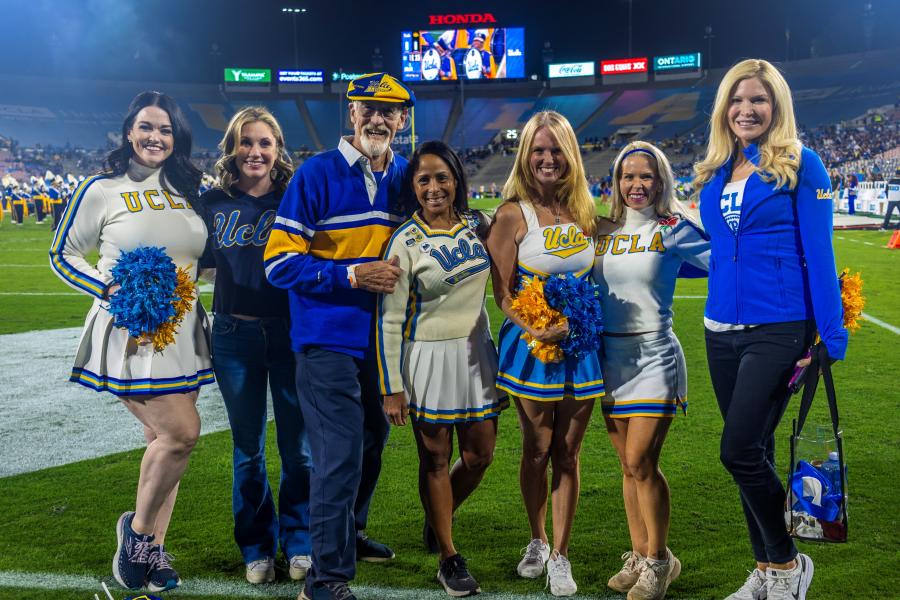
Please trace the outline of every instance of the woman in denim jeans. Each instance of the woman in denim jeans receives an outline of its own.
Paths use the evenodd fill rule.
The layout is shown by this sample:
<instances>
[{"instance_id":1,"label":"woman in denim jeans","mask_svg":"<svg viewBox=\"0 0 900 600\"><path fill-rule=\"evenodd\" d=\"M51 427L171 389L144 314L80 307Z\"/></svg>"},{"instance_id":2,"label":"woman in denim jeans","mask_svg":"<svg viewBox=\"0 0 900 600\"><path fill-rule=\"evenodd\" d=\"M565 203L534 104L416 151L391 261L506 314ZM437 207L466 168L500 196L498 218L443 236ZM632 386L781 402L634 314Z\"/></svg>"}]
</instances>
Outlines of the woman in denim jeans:
<instances>
[{"instance_id":1,"label":"woman in denim jeans","mask_svg":"<svg viewBox=\"0 0 900 600\"><path fill-rule=\"evenodd\" d=\"M248 107L234 115L219 147L223 154L216 166L221 185L200 196L200 209L211 235L200 267L215 268L214 319L212 341L213 364L228 413L234 446L233 463L233 492L234 536L245 561L247 582L256 584L274 581L274 565L279 543L288 562L291 579L303 580L310 565L309 508L309 481L311 462L303 419L295 389L295 365L289 337L289 314L287 292L271 286L265 278L263 254L280 199L293 171L279 124L265 108ZM272 396L278 446L282 465L277 512L267 477L265 453L267 414L267 381Z\"/></svg>"}]
</instances>

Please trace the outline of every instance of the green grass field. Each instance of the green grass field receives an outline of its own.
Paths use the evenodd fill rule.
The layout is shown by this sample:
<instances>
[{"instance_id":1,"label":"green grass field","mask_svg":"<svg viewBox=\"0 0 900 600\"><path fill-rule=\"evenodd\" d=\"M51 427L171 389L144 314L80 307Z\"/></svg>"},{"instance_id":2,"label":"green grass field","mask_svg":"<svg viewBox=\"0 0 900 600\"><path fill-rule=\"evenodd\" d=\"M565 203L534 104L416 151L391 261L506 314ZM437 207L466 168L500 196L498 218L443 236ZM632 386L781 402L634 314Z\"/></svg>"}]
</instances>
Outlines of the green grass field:
<instances>
[{"instance_id":1,"label":"green grass field","mask_svg":"<svg viewBox=\"0 0 900 600\"><path fill-rule=\"evenodd\" d=\"M900 505L894 492L900 457L900 413L896 409L898 360L892 349L900 338L889 330L866 322L852 338L846 361L835 366L847 458L850 496L850 542L843 545L800 545L815 560L815 576L810 599L900 598ZM53 598L83 600L101 592L99 585L72 591L16 587L14 572L67 574L110 580L110 561L115 545L113 528L118 515L133 504L141 451L134 451L0 479L0 599ZM690 405L688 416L675 418L661 462L672 490L673 506L670 545L684 565L682 576L670 587L669 599L719 599L737 589L753 564L735 486L717 460L720 420L708 378L702 331L703 299L676 299L676 331L684 347L689 369ZM481 487L459 511L455 527L456 541L486 593L542 594L543 582L518 579L514 568L530 536L518 489L519 432L514 410L502 414L496 457ZM183 578L224 579L240 587L244 568L231 535L231 441L226 431L201 438L183 481L167 543ZM371 512L369 534L395 548L397 559L385 565L360 565L357 586L435 590L436 559L421 550L422 511L416 489L416 454L410 428L395 428L384 455L385 465ZM619 555L629 547L620 491L619 468L597 410L583 447L581 496L570 555L580 595L620 598L605 588L606 579L620 567ZM30 224L15 228L7 219L0 226L0 334L79 326L91 301L60 282L47 266L49 227ZM836 232L837 264L863 272L868 314L900 327L899 252L883 248L890 234L881 232ZM796 396L778 433L780 470L784 472L790 417L797 409ZM679 296L705 296L705 280L679 281ZM299 588L279 588L261 592L267 597L294 598ZM809 423L827 423L823 401L815 406ZM270 473L277 474L277 453L269 427ZM500 326L499 311L488 301L494 326ZM68 362L75 347L55 349ZM366 598L389 597L372 591ZM193 597L176 591L175 597Z\"/></svg>"}]
</instances>

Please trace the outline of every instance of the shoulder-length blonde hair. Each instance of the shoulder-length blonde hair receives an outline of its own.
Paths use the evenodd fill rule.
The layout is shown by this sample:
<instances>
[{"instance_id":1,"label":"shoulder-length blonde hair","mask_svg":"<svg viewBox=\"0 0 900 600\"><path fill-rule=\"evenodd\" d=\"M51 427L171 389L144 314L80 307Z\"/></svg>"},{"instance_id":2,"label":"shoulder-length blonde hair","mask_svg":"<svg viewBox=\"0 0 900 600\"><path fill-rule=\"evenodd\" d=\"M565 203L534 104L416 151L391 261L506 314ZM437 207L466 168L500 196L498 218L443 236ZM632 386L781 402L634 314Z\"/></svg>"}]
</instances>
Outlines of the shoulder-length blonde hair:
<instances>
[{"instance_id":1,"label":"shoulder-length blonde hair","mask_svg":"<svg viewBox=\"0 0 900 600\"><path fill-rule=\"evenodd\" d=\"M737 63L726 73L718 87L710 123L709 138L706 157L694 166L694 196L698 196L703 186L712 179L716 170L741 150L740 142L730 129L728 121L728 112L731 98L738 84L745 79L756 78L760 80L770 95L772 106L772 121L769 128L758 141L760 158L756 171L765 182L775 181L777 187L786 185L793 190L796 186L802 146L798 136L790 88L783 76L770 62L760 59L749 59Z\"/></svg>"},{"instance_id":2,"label":"shoulder-length blonde hair","mask_svg":"<svg viewBox=\"0 0 900 600\"><path fill-rule=\"evenodd\" d=\"M629 143L620 152L613 163L612 176L612 189L611 206L609 218L613 221L617 221L622 217L626 205L621 191L620 182L625 156L637 154L647 157L652 168L656 170L660 187L657 192L657 196L653 201L653 206L658 216L665 217L671 216L676 212L688 218L687 211L676 195L674 176L671 166L664 152L654 145L647 142L637 140Z\"/></svg>"},{"instance_id":3,"label":"shoulder-length blonde hair","mask_svg":"<svg viewBox=\"0 0 900 600\"><path fill-rule=\"evenodd\" d=\"M589 189L577 140L573 128L567 119L556 111L541 111L534 114L524 126L521 137L512 172L503 187L502 194L505 199L514 201L523 200L533 201L541 196L540 190L530 167L530 156L537 131L545 126L555 139L567 164L567 168L557 182L556 199L567 207L575 222L587 236L593 235L595 228L595 205Z\"/></svg>"},{"instance_id":4,"label":"shoulder-length blonde hair","mask_svg":"<svg viewBox=\"0 0 900 600\"><path fill-rule=\"evenodd\" d=\"M277 192L282 195L290 180L294 169L291 159L286 150L282 129L272 114L264 107L255 106L245 108L237 112L232 118L218 147L222 154L214 167L219 178L221 188L227 193L231 194L231 188L238 179L240 175L236 162L236 153L240 143L243 126L254 122L264 122L272 131L276 145L276 154L273 168L270 174Z\"/></svg>"}]
</instances>

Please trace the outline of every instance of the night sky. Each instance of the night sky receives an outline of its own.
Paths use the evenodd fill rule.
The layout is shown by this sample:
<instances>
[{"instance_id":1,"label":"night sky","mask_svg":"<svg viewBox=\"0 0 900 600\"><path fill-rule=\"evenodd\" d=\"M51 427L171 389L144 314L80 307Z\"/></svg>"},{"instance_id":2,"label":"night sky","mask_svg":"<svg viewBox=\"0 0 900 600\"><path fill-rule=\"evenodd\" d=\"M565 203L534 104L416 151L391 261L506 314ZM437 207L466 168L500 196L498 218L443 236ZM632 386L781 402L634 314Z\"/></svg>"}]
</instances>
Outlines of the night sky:
<instances>
[{"instance_id":1,"label":"night sky","mask_svg":"<svg viewBox=\"0 0 900 600\"><path fill-rule=\"evenodd\" d=\"M292 68L294 61L294 18L281 12L283 6L307 8L307 12L296 16L298 68L356 71L370 71L373 49L382 49L385 69L400 74L400 31L427 28L428 14L492 12L500 26L525 26L527 73L543 73L541 51L545 41L552 43L555 63L628 57L629 40L629 0L571 1L566 0L469 2L433 1L407 2L368 0L359 3L345 0L162 0L138 2L133 0L0 0L4 45L0 60L0 74L158 81L221 82L223 67ZM698 0L632 0L631 56L703 52L706 60L709 41L703 38L706 25L712 26L712 67L726 66L741 58L758 57L780 61L900 46L900 0L756 0L749 2Z\"/></svg>"}]
</instances>

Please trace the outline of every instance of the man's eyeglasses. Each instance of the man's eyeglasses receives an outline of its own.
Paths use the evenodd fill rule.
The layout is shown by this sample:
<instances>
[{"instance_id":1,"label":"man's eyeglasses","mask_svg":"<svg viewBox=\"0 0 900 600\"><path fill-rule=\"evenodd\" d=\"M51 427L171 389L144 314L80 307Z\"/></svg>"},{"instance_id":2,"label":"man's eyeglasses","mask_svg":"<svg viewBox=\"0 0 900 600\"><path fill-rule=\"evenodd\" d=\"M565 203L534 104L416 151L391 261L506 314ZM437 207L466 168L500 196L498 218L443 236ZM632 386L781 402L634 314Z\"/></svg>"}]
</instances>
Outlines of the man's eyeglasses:
<instances>
[{"instance_id":1,"label":"man's eyeglasses","mask_svg":"<svg viewBox=\"0 0 900 600\"><path fill-rule=\"evenodd\" d=\"M370 118L379 113L385 120L394 120L398 119L402 112L402 107L394 105L386 105L378 106L366 104L362 104L359 109L360 114L365 118Z\"/></svg>"}]
</instances>

